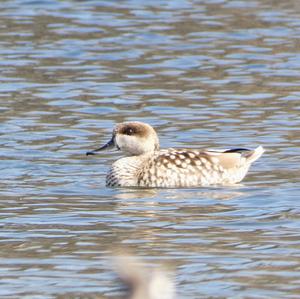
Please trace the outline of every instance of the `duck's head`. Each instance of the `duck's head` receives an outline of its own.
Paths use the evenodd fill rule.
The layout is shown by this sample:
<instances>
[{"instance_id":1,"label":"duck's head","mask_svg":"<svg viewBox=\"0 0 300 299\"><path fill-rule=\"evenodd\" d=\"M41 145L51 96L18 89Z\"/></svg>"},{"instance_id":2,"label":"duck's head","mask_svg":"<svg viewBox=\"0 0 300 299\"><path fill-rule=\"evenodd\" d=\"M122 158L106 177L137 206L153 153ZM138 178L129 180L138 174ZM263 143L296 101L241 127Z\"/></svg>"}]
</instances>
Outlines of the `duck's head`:
<instances>
[{"instance_id":1,"label":"duck's head","mask_svg":"<svg viewBox=\"0 0 300 299\"><path fill-rule=\"evenodd\" d=\"M107 149L116 148L121 151L128 156L145 154L146 153L155 151L159 149L159 142L158 137L154 129L149 125L145 123L141 122L125 122L116 125L113 131L112 137L110 141L103 146L95 150L86 153L87 155L91 155L95 154L100 151Z\"/></svg>"}]
</instances>

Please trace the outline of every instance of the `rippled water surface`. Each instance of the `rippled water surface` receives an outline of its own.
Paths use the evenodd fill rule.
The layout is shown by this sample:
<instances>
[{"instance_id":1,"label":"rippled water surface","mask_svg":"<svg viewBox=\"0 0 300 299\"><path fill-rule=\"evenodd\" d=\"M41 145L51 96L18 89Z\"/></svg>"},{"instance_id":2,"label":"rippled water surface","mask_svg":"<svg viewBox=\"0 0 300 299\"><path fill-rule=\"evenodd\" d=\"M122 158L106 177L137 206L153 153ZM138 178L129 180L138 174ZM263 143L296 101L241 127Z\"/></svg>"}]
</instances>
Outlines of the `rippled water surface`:
<instances>
[{"instance_id":1,"label":"rippled water surface","mask_svg":"<svg viewBox=\"0 0 300 299\"><path fill-rule=\"evenodd\" d=\"M1 136L0 225L0 298L119 298L123 291L112 269L110 257L116 248L124 248L140 256L149 264L165 264L174 274L179 298L300 298L300 225L299 176L300 18L300 4L298 0L276 1L261 0L255 1L197 0L151 1L29 1L0 1L0 44L1 62L0 85ZM158 131L162 147L223 148L264 146L267 150L263 157L254 164L243 184L233 187L183 189L110 189L105 187L105 172L119 154L108 152L96 157L86 157L84 152L108 141L113 125L126 120L137 120L151 123Z\"/></svg>"}]
</instances>

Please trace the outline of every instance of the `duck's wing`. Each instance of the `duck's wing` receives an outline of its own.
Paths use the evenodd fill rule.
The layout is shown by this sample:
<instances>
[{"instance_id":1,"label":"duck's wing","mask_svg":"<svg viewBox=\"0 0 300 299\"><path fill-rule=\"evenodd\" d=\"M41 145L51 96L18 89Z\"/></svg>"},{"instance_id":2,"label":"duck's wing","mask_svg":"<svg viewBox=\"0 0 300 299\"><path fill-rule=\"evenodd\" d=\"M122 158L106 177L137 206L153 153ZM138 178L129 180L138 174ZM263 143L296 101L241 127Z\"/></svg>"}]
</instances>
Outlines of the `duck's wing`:
<instances>
[{"instance_id":1,"label":"duck's wing","mask_svg":"<svg viewBox=\"0 0 300 299\"><path fill-rule=\"evenodd\" d=\"M262 147L259 147L254 150L242 149L241 148L222 151L185 149L173 149L161 150L148 157L148 161L142 168L138 176L139 186L172 187L185 187L217 184L234 183L239 182L243 179L247 172L251 163L258 159L264 151Z\"/></svg>"},{"instance_id":2,"label":"duck's wing","mask_svg":"<svg viewBox=\"0 0 300 299\"><path fill-rule=\"evenodd\" d=\"M225 169L228 169L242 166L243 165L250 164L256 160L262 155L264 151L263 147L260 146L253 150L242 148L231 149L219 151L215 150L205 150L201 151L190 149L174 149L162 150L157 157L156 162L158 166L161 165L171 168L174 166L178 168L182 168L205 167L208 169L215 165L221 166Z\"/></svg>"}]
</instances>

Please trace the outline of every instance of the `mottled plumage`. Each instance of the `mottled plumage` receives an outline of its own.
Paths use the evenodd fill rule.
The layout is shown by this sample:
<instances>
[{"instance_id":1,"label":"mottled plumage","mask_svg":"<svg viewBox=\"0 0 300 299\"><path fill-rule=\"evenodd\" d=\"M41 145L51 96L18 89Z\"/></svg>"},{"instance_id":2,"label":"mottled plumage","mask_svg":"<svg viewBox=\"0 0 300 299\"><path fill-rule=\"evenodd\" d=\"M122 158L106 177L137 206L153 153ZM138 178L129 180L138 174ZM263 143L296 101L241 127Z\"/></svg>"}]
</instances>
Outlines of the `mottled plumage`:
<instances>
[{"instance_id":1,"label":"mottled plumage","mask_svg":"<svg viewBox=\"0 0 300 299\"><path fill-rule=\"evenodd\" d=\"M118 160L112 164L111 168L107 175L106 182L107 186L122 186L157 187L189 187L215 185L224 185L238 183L245 177L252 162L256 160L263 154L264 150L261 146L254 150L240 149L234 149L223 151L200 150L186 149L174 149L172 148L159 150L159 143L157 135L154 129L147 124L139 122L128 122L119 124L114 129L112 138L105 146L86 154L93 154L96 152L107 148L116 147L124 152L127 156Z\"/></svg>"}]
</instances>

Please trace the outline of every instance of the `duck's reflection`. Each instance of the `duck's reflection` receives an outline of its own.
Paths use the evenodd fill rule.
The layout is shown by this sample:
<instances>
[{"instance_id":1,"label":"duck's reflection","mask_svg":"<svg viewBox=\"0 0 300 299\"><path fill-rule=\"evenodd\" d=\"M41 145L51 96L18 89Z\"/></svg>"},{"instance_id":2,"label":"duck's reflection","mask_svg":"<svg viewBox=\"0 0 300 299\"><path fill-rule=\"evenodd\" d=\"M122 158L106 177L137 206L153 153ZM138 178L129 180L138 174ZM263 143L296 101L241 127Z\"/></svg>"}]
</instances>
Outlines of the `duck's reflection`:
<instances>
[{"instance_id":1,"label":"duck's reflection","mask_svg":"<svg viewBox=\"0 0 300 299\"><path fill-rule=\"evenodd\" d=\"M243 189L215 189L214 188L201 190L191 189L120 189L114 195L115 199L114 210L117 216L117 221L113 224L115 231L119 232L119 236L122 235L121 242L133 249L141 246L145 249L157 250L159 252L163 251L167 244L173 248L188 243L192 247L198 244L197 240L201 240L198 232L213 227L217 230L216 223L224 221L234 220L234 214L238 207L234 199L241 198L247 195L247 191L243 191Z\"/></svg>"},{"instance_id":2,"label":"duck's reflection","mask_svg":"<svg viewBox=\"0 0 300 299\"><path fill-rule=\"evenodd\" d=\"M121 203L130 204L130 201L140 200L147 199L152 201L153 200L157 202L163 201L163 199L168 200L177 200L179 201L191 199L199 199L200 202L202 198L203 199L230 200L245 195L245 191L240 189L244 186L240 184L236 184L233 186L227 187L205 188L197 189L193 188L187 189L175 189L167 188L169 189L151 188L121 188L117 190L120 190L113 195L115 199L127 200Z\"/></svg>"}]
</instances>

